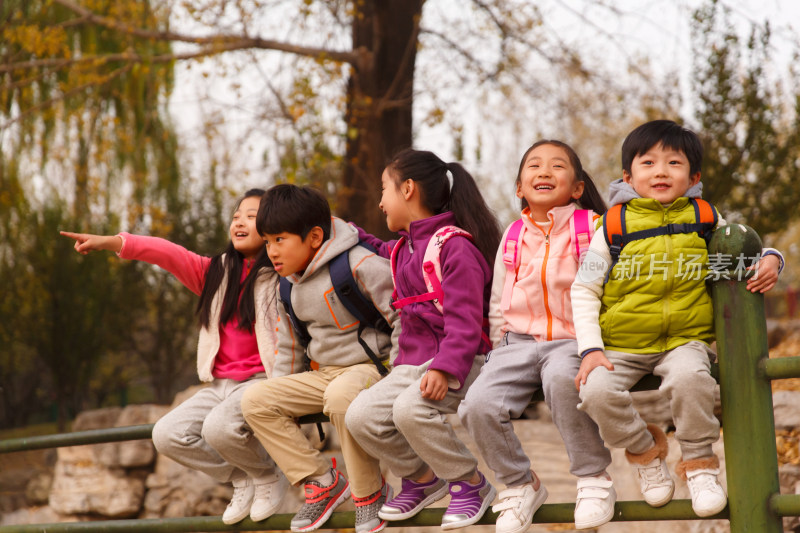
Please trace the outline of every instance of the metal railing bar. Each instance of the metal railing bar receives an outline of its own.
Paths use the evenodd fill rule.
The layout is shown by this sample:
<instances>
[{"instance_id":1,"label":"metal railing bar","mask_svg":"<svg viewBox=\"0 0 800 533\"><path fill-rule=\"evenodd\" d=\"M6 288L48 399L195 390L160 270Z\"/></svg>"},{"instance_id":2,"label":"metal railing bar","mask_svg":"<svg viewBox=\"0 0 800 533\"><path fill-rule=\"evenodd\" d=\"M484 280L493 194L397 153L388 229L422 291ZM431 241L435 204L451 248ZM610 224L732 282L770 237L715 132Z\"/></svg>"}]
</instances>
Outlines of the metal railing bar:
<instances>
[{"instance_id":1,"label":"metal railing bar","mask_svg":"<svg viewBox=\"0 0 800 533\"><path fill-rule=\"evenodd\" d=\"M772 380L780 379L795 378L800 377L800 356L795 356L791 357L786 357L770 359L764 359L761 363L761 369L765 378Z\"/></svg>"},{"instance_id":2,"label":"metal railing bar","mask_svg":"<svg viewBox=\"0 0 800 533\"><path fill-rule=\"evenodd\" d=\"M234 525L224 525L219 517L204 517L157 519L134 519L7 526L0 526L0 533L66 533L99 532L114 533L118 532L133 533L173 533L192 532L289 530L293 514L279 514L258 523L248 519ZM614 521L698 520L692 509L690 500L674 500L663 507L654 508L642 501L616 502ZM534 517L533 523L573 523L574 503L543 504ZM388 523L388 527L409 527L440 526L445 508L424 509L412 519ZM354 526L355 512L334 513L324 525L323 529L348 529ZM488 511L476 525L494 525L498 514ZM728 508L710 518L728 519Z\"/></svg>"}]
</instances>

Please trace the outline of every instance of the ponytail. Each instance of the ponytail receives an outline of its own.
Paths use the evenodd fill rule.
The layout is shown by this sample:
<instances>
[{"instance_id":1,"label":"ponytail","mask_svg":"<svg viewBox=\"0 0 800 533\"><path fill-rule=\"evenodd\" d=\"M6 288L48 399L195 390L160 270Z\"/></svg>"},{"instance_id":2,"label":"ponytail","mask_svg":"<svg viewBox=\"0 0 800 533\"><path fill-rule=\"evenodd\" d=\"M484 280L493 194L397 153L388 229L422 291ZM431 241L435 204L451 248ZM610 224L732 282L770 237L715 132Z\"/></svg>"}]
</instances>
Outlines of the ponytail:
<instances>
[{"instance_id":1,"label":"ponytail","mask_svg":"<svg viewBox=\"0 0 800 533\"><path fill-rule=\"evenodd\" d=\"M450 192L449 209L454 213L458 226L469 232L473 237L474 243L489 264L493 264L501 238L501 232L494 214L487 205L472 176L459 163L453 162L446 165L447 170L453 175L453 186Z\"/></svg>"},{"instance_id":2,"label":"ponytail","mask_svg":"<svg viewBox=\"0 0 800 533\"><path fill-rule=\"evenodd\" d=\"M272 266L264 247L256 257L244 283L240 284L244 263L244 256L234 248L233 242L230 240L224 252L212 257L206 275L196 310L199 323L203 328L209 328L212 311L211 307L215 296L220 290L223 279L227 276L220 316L220 324L224 324L235 318L238 312L238 328L245 330L250 330L254 327L256 316L256 307L254 291L255 287L255 281L261 269ZM239 201L237 206L246 198L263 196L265 191L258 189L250 189Z\"/></svg>"},{"instance_id":3,"label":"ponytail","mask_svg":"<svg viewBox=\"0 0 800 533\"><path fill-rule=\"evenodd\" d=\"M413 180L419 189L421 201L424 207L434 215L449 211L454 214L457 225L471 234L475 245L489 264L493 264L501 236L500 228L494 215L487 205L472 176L458 163L446 163L432 152L406 149L397 154L387 165L395 180L399 184L409 179Z\"/></svg>"},{"instance_id":4,"label":"ponytail","mask_svg":"<svg viewBox=\"0 0 800 533\"><path fill-rule=\"evenodd\" d=\"M590 209L599 215L603 215L607 210L606 204L592 179L585 170L581 169L582 176L577 178L584 183L584 189L582 194L578 201L581 207L585 209Z\"/></svg>"}]
</instances>

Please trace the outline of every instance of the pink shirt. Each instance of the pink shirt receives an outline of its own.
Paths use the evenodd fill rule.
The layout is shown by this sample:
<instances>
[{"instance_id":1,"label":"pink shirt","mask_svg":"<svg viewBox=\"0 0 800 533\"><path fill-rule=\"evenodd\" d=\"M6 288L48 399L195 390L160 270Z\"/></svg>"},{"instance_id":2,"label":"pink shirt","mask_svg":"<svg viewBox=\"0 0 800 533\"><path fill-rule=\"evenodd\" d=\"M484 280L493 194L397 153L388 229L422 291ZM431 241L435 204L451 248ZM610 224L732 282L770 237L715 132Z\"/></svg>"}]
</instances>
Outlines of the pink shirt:
<instances>
[{"instance_id":1,"label":"pink shirt","mask_svg":"<svg viewBox=\"0 0 800 533\"><path fill-rule=\"evenodd\" d=\"M246 331L238 328L238 317L236 317L224 324L220 324L219 330L220 334L220 347L215 360L212 375L216 378L224 378L242 381L259 372L265 372L259 353L256 336L252 328ZM247 261L243 270L240 282L240 289L252 266L252 261Z\"/></svg>"}]
</instances>

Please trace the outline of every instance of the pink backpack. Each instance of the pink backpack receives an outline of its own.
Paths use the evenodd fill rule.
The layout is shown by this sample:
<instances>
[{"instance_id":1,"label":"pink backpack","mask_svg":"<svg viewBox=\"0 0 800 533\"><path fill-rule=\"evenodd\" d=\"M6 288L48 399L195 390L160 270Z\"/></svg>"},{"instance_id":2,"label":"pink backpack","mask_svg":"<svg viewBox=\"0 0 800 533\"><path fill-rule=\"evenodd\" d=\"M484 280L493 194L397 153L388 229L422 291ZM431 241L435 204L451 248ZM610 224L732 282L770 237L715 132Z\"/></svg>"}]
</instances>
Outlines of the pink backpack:
<instances>
[{"instance_id":1,"label":"pink backpack","mask_svg":"<svg viewBox=\"0 0 800 533\"><path fill-rule=\"evenodd\" d=\"M411 296L396 300L396 289L393 295L393 307L398 310L407 305L413 303L432 300L439 312L443 312L444 294L441 283L442 278L440 257L441 249L450 238L457 236L462 236L472 240L472 235L466 231L456 226L444 226L436 231L429 241L423 259L423 277L427 288L429 292L424 294ZM405 243L405 237L401 237L391 251L391 266L393 282L396 287L395 276L396 255L401 246Z\"/></svg>"},{"instance_id":2,"label":"pink backpack","mask_svg":"<svg viewBox=\"0 0 800 533\"><path fill-rule=\"evenodd\" d=\"M514 283L516 279L516 270L519 265L518 245L522 238L522 232L524 228L523 219L518 219L511 226L502 245L503 255L503 262L507 270L503 290L501 302L501 310L507 310L510 306L510 301ZM589 246L594 230L594 224L592 224L592 214L591 210L576 209L571 220L573 254L576 260L580 263L583 259Z\"/></svg>"}]
</instances>

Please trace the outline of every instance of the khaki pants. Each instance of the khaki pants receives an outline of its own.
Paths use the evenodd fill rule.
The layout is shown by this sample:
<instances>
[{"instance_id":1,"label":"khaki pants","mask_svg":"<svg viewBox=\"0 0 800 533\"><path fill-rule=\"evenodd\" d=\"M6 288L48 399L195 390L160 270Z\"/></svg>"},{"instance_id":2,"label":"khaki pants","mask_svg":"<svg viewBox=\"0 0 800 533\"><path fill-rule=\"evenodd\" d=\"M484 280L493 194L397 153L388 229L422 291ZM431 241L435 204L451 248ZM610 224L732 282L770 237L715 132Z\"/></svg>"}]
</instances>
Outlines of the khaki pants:
<instances>
[{"instance_id":1,"label":"khaki pants","mask_svg":"<svg viewBox=\"0 0 800 533\"><path fill-rule=\"evenodd\" d=\"M346 367L325 366L317 370L269 379L248 388L242 399L242 411L247 422L260 442L291 483L296 485L303 482L308 478L325 474L331 467L318 450L312 446L295 421L296 417L322 412L329 417L338 434L352 493L356 497L365 497L379 490L382 483L379 462L364 452L347 430L344 419L347 409L359 392L380 380L380 375L372 362Z\"/></svg>"}]
</instances>

